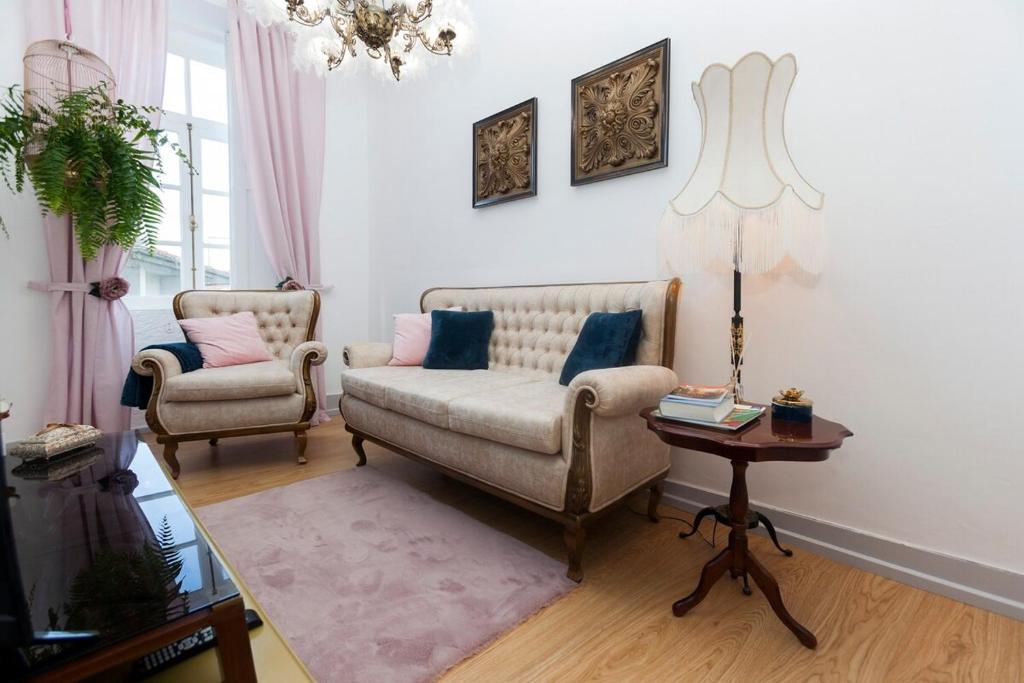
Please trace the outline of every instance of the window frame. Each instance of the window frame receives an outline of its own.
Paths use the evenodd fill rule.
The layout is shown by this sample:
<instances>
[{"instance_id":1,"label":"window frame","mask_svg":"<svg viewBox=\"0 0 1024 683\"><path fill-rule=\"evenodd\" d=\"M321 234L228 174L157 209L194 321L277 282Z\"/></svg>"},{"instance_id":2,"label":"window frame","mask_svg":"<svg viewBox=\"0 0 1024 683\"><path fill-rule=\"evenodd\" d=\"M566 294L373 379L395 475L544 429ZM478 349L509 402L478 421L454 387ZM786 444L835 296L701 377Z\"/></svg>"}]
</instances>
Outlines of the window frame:
<instances>
[{"instance_id":1,"label":"window frame","mask_svg":"<svg viewBox=\"0 0 1024 683\"><path fill-rule=\"evenodd\" d=\"M222 123L177 112L164 111L159 124L163 130L176 133L183 148L188 152L188 137L187 124L191 123L193 136L192 163L196 169L202 169L202 139L228 144L228 190L203 190L200 175L195 178L195 212L197 227L194 253L189 225L190 211L187 170L181 161L180 185L167 184L168 189L179 189L181 224L181 261L179 291L192 289L192 268L196 269L196 289L205 289L205 248L202 200L204 194L227 197L229 209L228 243L226 247L215 245L209 247L229 250L230 274L228 288L241 287L238 276L245 271L243 241L239 232L238 205L243 186L234 180L241 166L230 124L233 119L232 77L227 58L227 32L193 25L171 24L168 33L168 55L176 55L186 60L184 78L185 110L191 112L191 62L196 61L225 70L227 122ZM130 292L122 299L129 310L167 309L175 295L143 295ZM158 245L178 246L178 242L158 241Z\"/></svg>"}]
</instances>

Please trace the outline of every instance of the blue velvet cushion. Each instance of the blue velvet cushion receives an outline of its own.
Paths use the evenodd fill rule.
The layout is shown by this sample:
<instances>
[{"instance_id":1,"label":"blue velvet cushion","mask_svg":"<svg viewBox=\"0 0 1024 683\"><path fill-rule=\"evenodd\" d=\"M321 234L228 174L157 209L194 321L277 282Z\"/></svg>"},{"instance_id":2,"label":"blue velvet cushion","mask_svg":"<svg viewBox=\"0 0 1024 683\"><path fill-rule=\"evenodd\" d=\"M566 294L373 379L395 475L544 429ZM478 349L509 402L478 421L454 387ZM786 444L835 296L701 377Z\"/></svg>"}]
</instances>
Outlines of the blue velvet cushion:
<instances>
[{"instance_id":1,"label":"blue velvet cushion","mask_svg":"<svg viewBox=\"0 0 1024 683\"><path fill-rule=\"evenodd\" d=\"M641 330L642 310L630 310L620 313L594 312L588 316L574 346L563 367L559 381L563 385L568 385L575 376L587 370L617 367L631 365L634 361Z\"/></svg>"},{"instance_id":2,"label":"blue velvet cushion","mask_svg":"<svg viewBox=\"0 0 1024 683\"><path fill-rule=\"evenodd\" d=\"M494 324L493 311L479 311L469 312L442 310L433 310L431 314L431 339L421 367L429 369L462 369L471 370L488 368L488 347Z\"/></svg>"}]
</instances>

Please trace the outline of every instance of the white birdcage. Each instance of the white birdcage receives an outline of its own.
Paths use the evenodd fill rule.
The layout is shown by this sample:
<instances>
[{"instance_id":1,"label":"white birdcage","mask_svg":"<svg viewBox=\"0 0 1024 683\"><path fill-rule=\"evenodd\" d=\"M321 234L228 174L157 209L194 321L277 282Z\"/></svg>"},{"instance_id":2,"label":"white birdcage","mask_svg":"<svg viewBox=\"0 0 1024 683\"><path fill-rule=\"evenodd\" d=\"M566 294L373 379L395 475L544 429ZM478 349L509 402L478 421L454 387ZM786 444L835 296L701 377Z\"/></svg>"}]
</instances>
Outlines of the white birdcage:
<instances>
[{"instance_id":1,"label":"white birdcage","mask_svg":"<svg viewBox=\"0 0 1024 683\"><path fill-rule=\"evenodd\" d=\"M37 128L46 126L48 117L44 112L57 110L61 98L73 92L87 89L104 84L111 99L115 98L116 85L111 68L95 54L68 41L50 39L35 42L28 46L23 59L24 69L24 106L26 114L33 110L42 111L42 120ZM30 160L38 154L41 142L35 141L26 148L26 155Z\"/></svg>"},{"instance_id":2,"label":"white birdcage","mask_svg":"<svg viewBox=\"0 0 1024 683\"><path fill-rule=\"evenodd\" d=\"M115 99L115 80L111 68L95 54L68 41L50 39L34 42L27 48L23 59L25 102L26 111L41 107L52 110L56 109L61 98L73 92L87 89L104 84L111 99Z\"/></svg>"}]
</instances>

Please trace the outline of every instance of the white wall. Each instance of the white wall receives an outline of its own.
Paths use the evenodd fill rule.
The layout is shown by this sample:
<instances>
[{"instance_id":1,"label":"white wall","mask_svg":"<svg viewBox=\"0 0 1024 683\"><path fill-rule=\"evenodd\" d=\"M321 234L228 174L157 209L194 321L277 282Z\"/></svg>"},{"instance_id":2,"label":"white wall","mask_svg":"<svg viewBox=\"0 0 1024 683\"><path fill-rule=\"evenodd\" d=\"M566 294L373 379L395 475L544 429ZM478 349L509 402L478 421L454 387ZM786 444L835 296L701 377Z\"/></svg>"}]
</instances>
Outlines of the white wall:
<instances>
[{"instance_id":1,"label":"white wall","mask_svg":"<svg viewBox=\"0 0 1024 683\"><path fill-rule=\"evenodd\" d=\"M331 288L322 292L323 337L329 351L325 367L328 395L340 393L341 356L344 344L369 338L368 319L369 285L369 238L370 232L368 202L367 86L365 79L329 78L327 84L327 121L324 181L320 226L321 261L324 285Z\"/></svg>"},{"instance_id":2,"label":"white wall","mask_svg":"<svg viewBox=\"0 0 1024 683\"><path fill-rule=\"evenodd\" d=\"M13 402L12 418L4 421L4 439L20 438L39 429L49 384L50 337L49 324L49 295L26 289L29 281L49 281L48 268L40 212L30 188L20 195L13 195L0 183L0 214L8 227L9 238L0 235L0 395ZM0 26L0 83L6 95L6 86L23 82L22 57L25 45L24 31L25 23L23 2L4 2Z\"/></svg>"},{"instance_id":3,"label":"white wall","mask_svg":"<svg viewBox=\"0 0 1024 683\"><path fill-rule=\"evenodd\" d=\"M667 200L680 188L695 164L700 127L688 86L708 63L732 63L751 50L796 54L801 69L792 94L787 122L791 150L805 177L827 193L828 258L823 275L812 283L790 274L746 278L745 312L750 340L744 380L750 399L767 401L780 386L806 387L819 414L845 422L857 435L827 463L753 466L749 482L755 500L819 519L1016 571L1024 571L1024 548L998 522L1024 517L1024 448L1017 439L1014 397L1024 380L1024 364L1014 355L1024 332L1020 301L1024 279L1017 264L1024 249L1022 183L1024 100L1020 85L1022 13L1013 0L974 2L687 2L658 0L642 3L525 1L517 3L472 3L480 34L477 54L451 69L443 66L401 85L370 81L368 127L370 327L374 339L388 338L391 313L416 310L420 291L429 286L633 279L657 277L656 225ZM670 167L578 188L569 187L570 79L666 36L673 40ZM539 97L539 197L478 210L470 209L471 122L532 96ZM729 277L706 274L687 277L681 303L676 370L688 382L723 382L728 372ZM711 456L676 452L672 478L726 491L729 464Z\"/></svg>"}]
</instances>

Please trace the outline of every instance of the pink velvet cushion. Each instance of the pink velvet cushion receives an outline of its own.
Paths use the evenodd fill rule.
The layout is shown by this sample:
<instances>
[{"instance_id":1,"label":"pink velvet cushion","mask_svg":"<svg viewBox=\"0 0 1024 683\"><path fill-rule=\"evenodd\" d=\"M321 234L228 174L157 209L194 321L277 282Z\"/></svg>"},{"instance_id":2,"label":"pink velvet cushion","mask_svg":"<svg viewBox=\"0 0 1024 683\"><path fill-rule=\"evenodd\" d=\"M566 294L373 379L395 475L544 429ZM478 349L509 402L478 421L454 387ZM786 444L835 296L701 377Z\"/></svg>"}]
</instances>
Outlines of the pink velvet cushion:
<instances>
[{"instance_id":1,"label":"pink velvet cushion","mask_svg":"<svg viewBox=\"0 0 1024 683\"><path fill-rule=\"evenodd\" d=\"M431 337L431 313L423 314L394 314L394 325L393 356L388 364L392 366L417 366L421 365L428 349ZM446 310L463 311L460 305Z\"/></svg>"},{"instance_id":2,"label":"pink velvet cushion","mask_svg":"<svg viewBox=\"0 0 1024 683\"><path fill-rule=\"evenodd\" d=\"M224 316L183 319L178 321L187 339L198 347L203 359L203 368L219 367L273 360L273 357L267 348L260 335L256 318L252 312L247 311Z\"/></svg>"}]
</instances>

